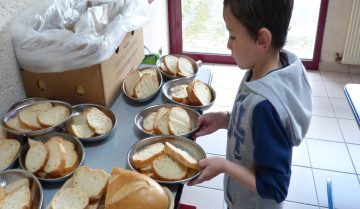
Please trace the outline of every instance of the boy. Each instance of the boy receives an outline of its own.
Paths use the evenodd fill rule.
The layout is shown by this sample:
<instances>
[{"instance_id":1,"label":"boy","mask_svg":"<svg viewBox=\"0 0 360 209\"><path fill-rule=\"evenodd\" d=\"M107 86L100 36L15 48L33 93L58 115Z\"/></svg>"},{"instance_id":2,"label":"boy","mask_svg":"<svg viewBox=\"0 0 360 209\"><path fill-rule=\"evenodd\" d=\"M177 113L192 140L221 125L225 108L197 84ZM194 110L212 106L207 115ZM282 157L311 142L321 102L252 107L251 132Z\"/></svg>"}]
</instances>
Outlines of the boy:
<instances>
[{"instance_id":1,"label":"boy","mask_svg":"<svg viewBox=\"0 0 360 209\"><path fill-rule=\"evenodd\" d=\"M295 55L282 49L285 43L293 6L293 0L224 0L224 6L223 15L229 35L228 46L238 66L242 69L249 69L242 80L233 108L232 113L218 112L205 114L199 118L198 123L201 129L193 136L197 137L209 134L221 128L228 128L227 153L225 158L215 157L203 159L198 163L204 170L200 176L188 185L194 185L213 178L220 173L225 173L224 186L225 200L230 209L277 209L283 207L283 202L287 195L291 172L292 147L300 144L308 129L311 116L311 91L304 67Z\"/></svg>"}]
</instances>

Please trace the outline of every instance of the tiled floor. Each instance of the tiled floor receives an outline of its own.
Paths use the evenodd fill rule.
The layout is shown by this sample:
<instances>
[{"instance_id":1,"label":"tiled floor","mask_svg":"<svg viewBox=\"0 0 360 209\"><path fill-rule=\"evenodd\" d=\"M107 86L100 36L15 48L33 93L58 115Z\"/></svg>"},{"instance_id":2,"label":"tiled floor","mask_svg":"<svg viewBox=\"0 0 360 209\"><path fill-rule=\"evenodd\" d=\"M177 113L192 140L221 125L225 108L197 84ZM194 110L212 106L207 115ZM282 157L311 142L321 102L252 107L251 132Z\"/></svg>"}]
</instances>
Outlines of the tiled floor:
<instances>
[{"instance_id":1,"label":"tiled floor","mask_svg":"<svg viewBox=\"0 0 360 209\"><path fill-rule=\"evenodd\" d=\"M326 178L331 175L333 186L334 203L337 209L360 209L360 131L343 93L343 88L346 83L359 83L360 74L352 74L331 72L307 71L313 93L313 115L309 131L301 145L294 148L293 156L292 177L287 198L285 204L285 209L322 209L327 207ZM217 100L214 105L209 111L230 110L239 84L245 72L233 66L223 65L205 65L204 67L211 69L214 75L212 85L217 93ZM196 205L198 209L226 209L223 194L223 173L210 181L196 186L185 186L182 197L180 202ZM198 138L197 142L202 146L209 156L224 156L226 147L226 130L220 130L210 135Z\"/></svg>"}]
</instances>

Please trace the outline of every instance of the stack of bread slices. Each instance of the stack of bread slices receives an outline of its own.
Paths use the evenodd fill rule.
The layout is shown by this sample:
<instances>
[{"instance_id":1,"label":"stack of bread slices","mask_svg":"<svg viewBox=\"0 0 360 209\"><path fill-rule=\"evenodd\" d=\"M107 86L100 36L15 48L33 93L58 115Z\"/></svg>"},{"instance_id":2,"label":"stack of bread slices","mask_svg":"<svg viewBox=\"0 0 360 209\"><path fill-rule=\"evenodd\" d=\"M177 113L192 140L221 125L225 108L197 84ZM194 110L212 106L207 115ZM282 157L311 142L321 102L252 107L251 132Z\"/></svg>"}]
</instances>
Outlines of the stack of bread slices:
<instances>
[{"instance_id":1,"label":"stack of bread slices","mask_svg":"<svg viewBox=\"0 0 360 209\"><path fill-rule=\"evenodd\" d=\"M199 80L194 80L189 83L190 84L185 84L176 86L171 89L170 88L171 94L171 96L174 101L188 105L201 106L207 105L211 103L212 99L212 94L210 88L203 82Z\"/></svg>"},{"instance_id":2,"label":"stack of bread slices","mask_svg":"<svg viewBox=\"0 0 360 209\"><path fill-rule=\"evenodd\" d=\"M186 77L191 76L195 74L195 68L193 65L192 61L188 58L180 56L179 57L172 55L166 55L163 60L163 61L160 65L160 69L165 73L172 76Z\"/></svg>"},{"instance_id":3,"label":"stack of bread slices","mask_svg":"<svg viewBox=\"0 0 360 209\"><path fill-rule=\"evenodd\" d=\"M150 69L141 70L141 71L137 69L130 72L128 76L126 78L124 82L124 83L125 90L128 96L135 98L145 98L150 96L154 94L158 89L160 85L160 80L159 82L157 70L153 68L148 68Z\"/></svg>"},{"instance_id":4,"label":"stack of bread slices","mask_svg":"<svg viewBox=\"0 0 360 209\"><path fill-rule=\"evenodd\" d=\"M43 178L58 177L64 176L70 173L76 169L79 163L79 157L76 151L75 145L71 142L60 137L56 136L50 139L44 143L40 141L36 141L31 139L28 139L29 148L26 154L25 161L25 168L30 172L34 174Z\"/></svg>"},{"instance_id":5,"label":"stack of bread slices","mask_svg":"<svg viewBox=\"0 0 360 209\"><path fill-rule=\"evenodd\" d=\"M168 135L183 135L191 132L192 128L192 122L188 113L184 108L180 107L173 107L169 108L165 107L161 107L155 112L153 112L146 116L143 121L143 128L146 132L155 134Z\"/></svg>"},{"instance_id":6,"label":"stack of bread slices","mask_svg":"<svg viewBox=\"0 0 360 209\"><path fill-rule=\"evenodd\" d=\"M0 171L3 170L9 166L14 161L17 156L19 152L21 147L20 142L14 139L0 139Z\"/></svg>"},{"instance_id":7,"label":"stack of bread slices","mask_svg":"<svg viewBox=\"0 0 360 209\"><path fill-rule=\"evenodd\" d=\"M145 147L141 150L133 154L132 159L132 163L135 168L140 172L152 178L160 180L171 181L181 180L191 176L196 173L199 168L198 161L187 152L179 148L168 142L158 142Z\"/></svg>"},{"instance_id":8,"label":"stack of bread slices","mask_svg":"<svg viewBox=\"0 0 360 209\"><path fill-rule=\"evenodd\" d=\"M70 116L70 112L68 108L62 105L54 106L49 102L40 102L42 103L37 103L30 106L22 110L14 117L5 123L6 127L13 130L17 131L26 132L33 131L55 126L63 122Z\"/></svg>"},{"instance_id":9,"label":"stack of bread slices","mask_svg":"<svg viewBox=\"0 0 360 209\"><path fill-rule=\"evenodd\" d=\"M3 209L30 209L31 207L32 201L30 189L30 184L29 179L25 178L21 178L9 184L4 187L0 186L0 208Z\"/></svg>"}]
</instances>

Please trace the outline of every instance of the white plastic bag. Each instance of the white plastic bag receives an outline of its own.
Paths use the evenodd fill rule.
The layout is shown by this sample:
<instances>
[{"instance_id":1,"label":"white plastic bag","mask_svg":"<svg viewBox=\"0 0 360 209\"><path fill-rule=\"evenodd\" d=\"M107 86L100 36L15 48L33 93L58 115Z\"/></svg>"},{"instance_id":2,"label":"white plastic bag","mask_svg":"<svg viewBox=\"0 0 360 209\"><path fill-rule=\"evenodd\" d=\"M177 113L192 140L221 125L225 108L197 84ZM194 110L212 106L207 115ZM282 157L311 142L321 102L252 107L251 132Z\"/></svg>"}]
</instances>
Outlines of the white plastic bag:
<instances>
[{"instance_id":1,"label":"white plastic bag","mask_svg":"<svg viewBox=\"0 0 360 209\"><path fill-rule=\"evenodd\" d=\"M13 43L17 59L21 68L37 73L42 73L61 72L74 69L86 67L99 63L110 58L125 36L127 32L140 28L149 21L149 6L147 0L108 0L104 1L66 0L56 0L54 1L48 1L39 9L38 4L35 12L35 7L26 11L19 17L15 23L13 31Z\"/></svg>"}]
</instances>

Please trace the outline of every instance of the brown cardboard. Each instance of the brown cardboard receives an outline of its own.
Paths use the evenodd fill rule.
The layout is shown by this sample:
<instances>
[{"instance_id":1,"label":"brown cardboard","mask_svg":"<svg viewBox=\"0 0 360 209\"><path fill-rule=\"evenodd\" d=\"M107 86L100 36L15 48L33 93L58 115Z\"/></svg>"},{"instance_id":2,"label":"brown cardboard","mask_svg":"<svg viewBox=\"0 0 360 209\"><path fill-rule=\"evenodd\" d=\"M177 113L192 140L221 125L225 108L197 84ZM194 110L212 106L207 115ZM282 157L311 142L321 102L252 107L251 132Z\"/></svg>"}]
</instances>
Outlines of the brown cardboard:
<instances>
[{"instance_id":1,"label":"brown cardboard","mask_svg":"<svg viewBox=\"0 0 360 209\"><path fill-rule=\"evenodd\" d=\"M122 82L124 78L129 71L138 67L144 57L143 40L143 33L141 28L127 34L112 57L102 63L85 68L57 73L35 73L28 71L22 69L20 73L22 78L25 90L28 97L41 97L65 101L71 104L86 103L94 103L110 107L118 95L120 94Z\"/></svg>"}]
</instances>

